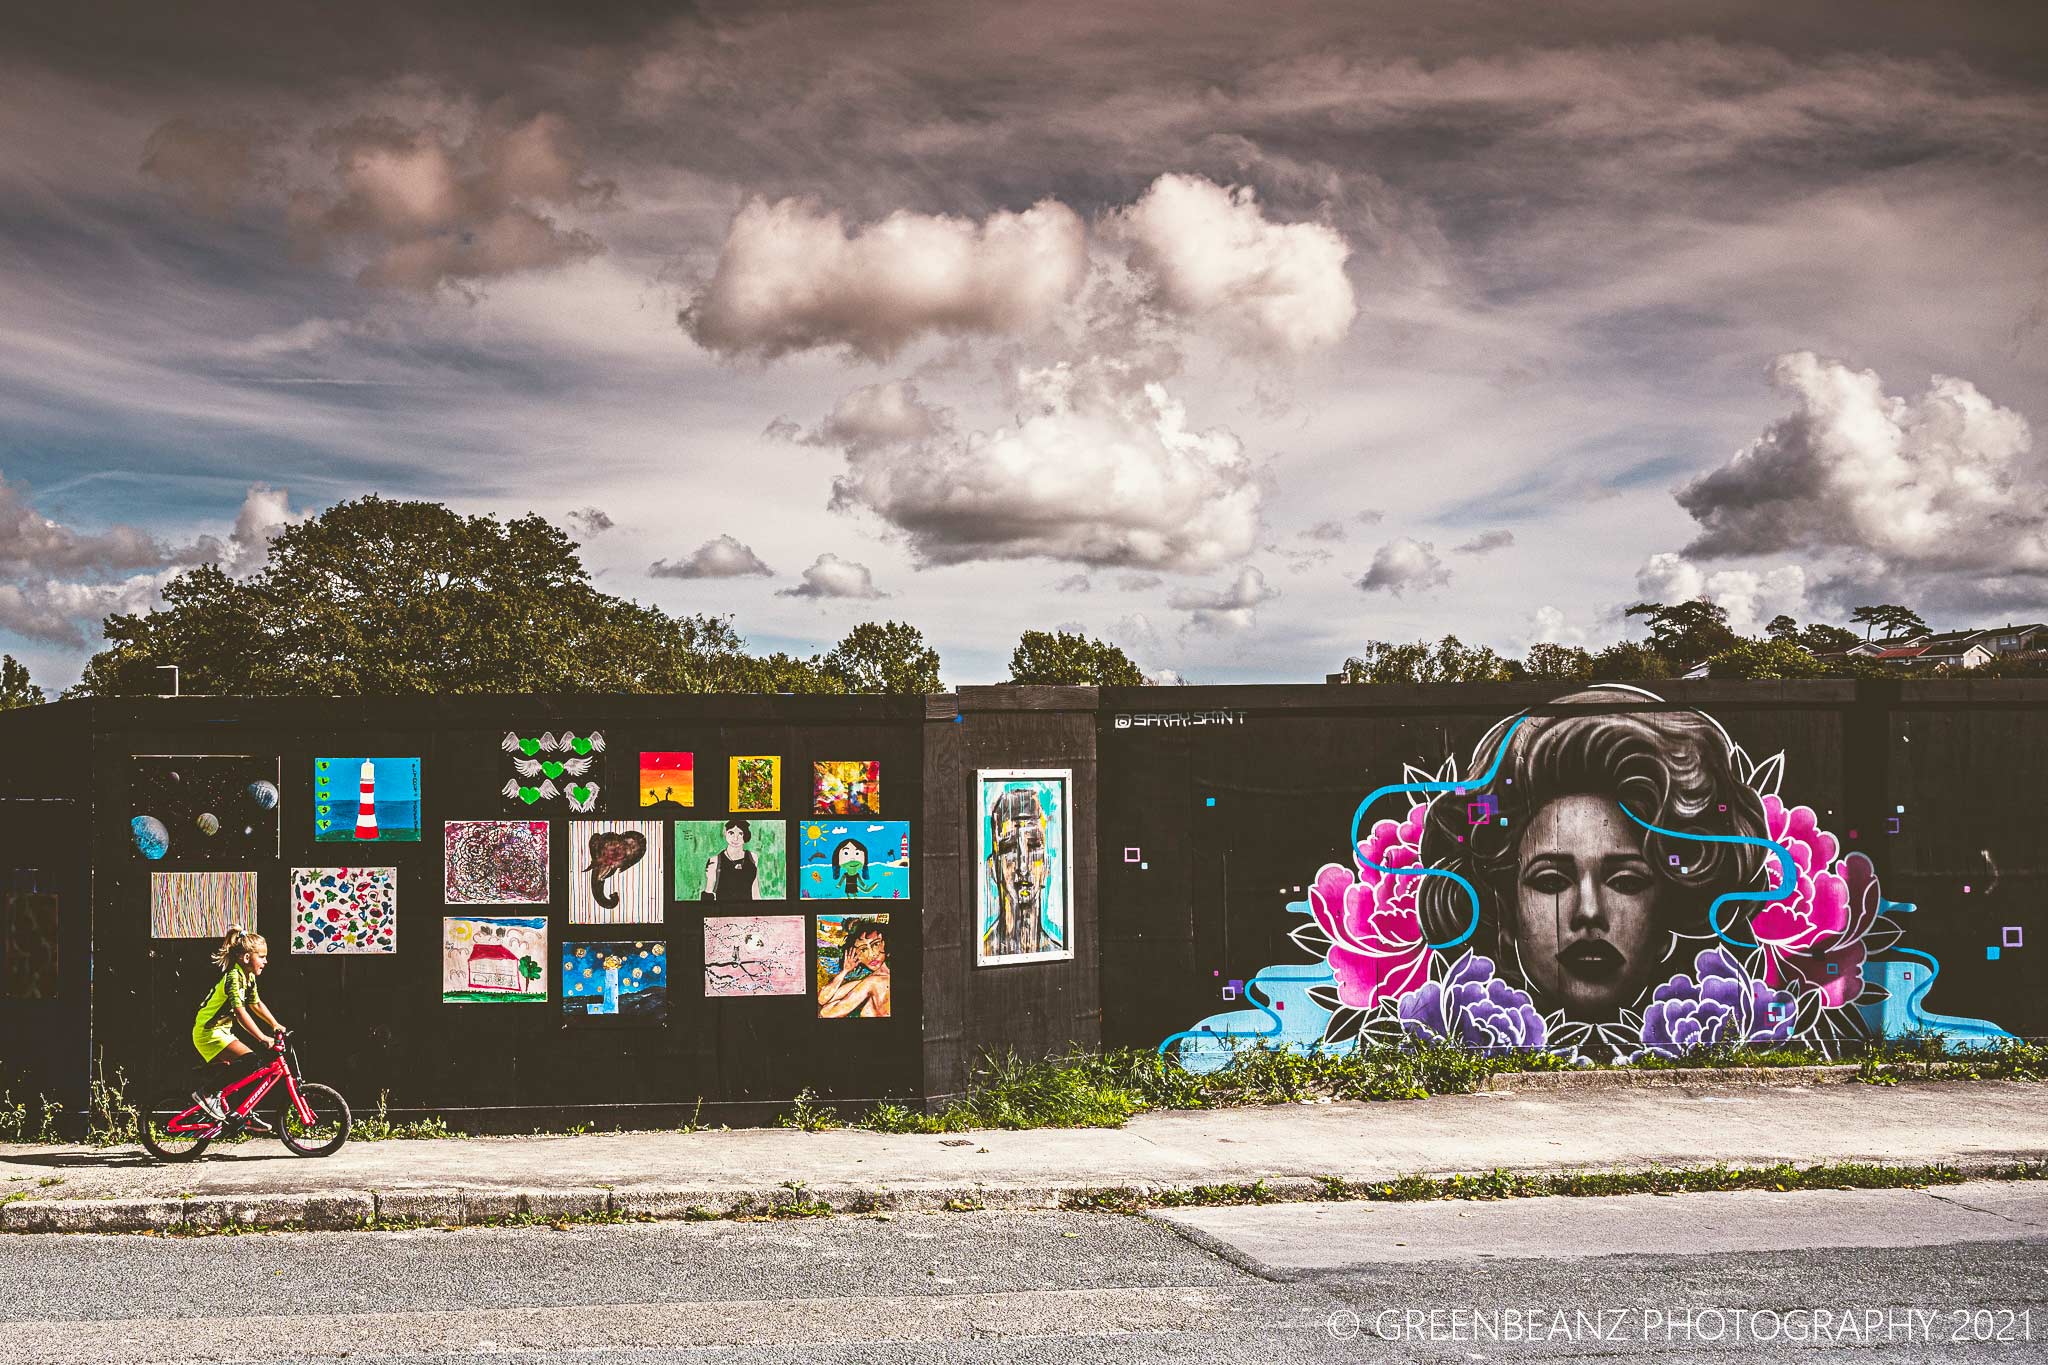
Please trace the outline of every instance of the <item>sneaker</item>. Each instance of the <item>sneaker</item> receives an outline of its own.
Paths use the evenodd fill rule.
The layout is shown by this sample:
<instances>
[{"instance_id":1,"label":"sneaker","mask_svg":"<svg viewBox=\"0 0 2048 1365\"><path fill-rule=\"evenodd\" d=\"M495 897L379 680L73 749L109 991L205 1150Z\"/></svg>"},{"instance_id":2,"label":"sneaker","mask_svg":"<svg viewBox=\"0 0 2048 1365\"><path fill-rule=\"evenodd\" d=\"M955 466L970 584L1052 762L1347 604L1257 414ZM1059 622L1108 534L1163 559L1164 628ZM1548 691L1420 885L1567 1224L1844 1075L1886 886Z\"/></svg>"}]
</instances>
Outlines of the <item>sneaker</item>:
<instances>
[{"instance_id":1,"label":"sneaker","mask_svg":"<svg viewBox=\"0 0 2048 1365\"><path fill-rule=\"evenodd\" d=\"M270 1123L252 1114L245 1117L242 1125L243 1131L249 1134L262 1136L275 1135L276 1130Z\"/></svg>"},{"instance_id":2,"label":"sneaker","mask_svg":"<svg viewBox=\"0 0 2048 1365\"><path fill-rule=\"evenodd\" d=\"M228 1116L219 1094L202 1095L194 1091L191 1097L194 1103L215 1123L225 1123Z\"/></svg>"}]
</instances>

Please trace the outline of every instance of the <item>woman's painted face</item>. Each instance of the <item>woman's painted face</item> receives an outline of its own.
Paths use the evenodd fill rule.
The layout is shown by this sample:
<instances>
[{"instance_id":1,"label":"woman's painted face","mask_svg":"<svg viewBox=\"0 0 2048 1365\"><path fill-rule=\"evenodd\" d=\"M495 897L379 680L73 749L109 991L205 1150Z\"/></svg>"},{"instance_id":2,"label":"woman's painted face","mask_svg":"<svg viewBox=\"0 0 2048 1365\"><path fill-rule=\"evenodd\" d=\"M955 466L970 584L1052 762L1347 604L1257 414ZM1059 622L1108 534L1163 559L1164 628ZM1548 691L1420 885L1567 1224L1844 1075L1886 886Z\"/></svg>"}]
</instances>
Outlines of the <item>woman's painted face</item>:
<instances>
[{"instance_id":1,"label":"woman's painted face","mask_svg":"<svg viewBox=\"0 0 2048 1365\"><path fill-rule=\"evenodd\" d=\"M1644 855L1639 834L1611 798L1579 793L1559 798L1540 808L1523 832L1519 852L1517 942L1521 963L1530 980L1574 1017L1608 1016L1633 1000L1657 965L1662 944L1656 909L1664 884Z\"/></svg>"},{"instance_id":2,"label":"woman's painted face","mask_svg":"<svg viewBox=\"0 0 2048 1365\"><path fill-rule=\"evenodd\" d=\"M739 829L735 827L726 829L724 833L728 852L736 857L743 853L746 840L746 835Z\"/></svg>"},{"instance_id":3,"label":"woman's painted face","mask_svg":"<svg viewBox=\"0 0 2048 1365\"><path fill-rule=\"evenodd\" d=\"M884 940L877 935L871 933L859 937L854 946L854 954L856 962L872 969L879 966L885 961L886 955Z\"/></svg>"}]
</instances>

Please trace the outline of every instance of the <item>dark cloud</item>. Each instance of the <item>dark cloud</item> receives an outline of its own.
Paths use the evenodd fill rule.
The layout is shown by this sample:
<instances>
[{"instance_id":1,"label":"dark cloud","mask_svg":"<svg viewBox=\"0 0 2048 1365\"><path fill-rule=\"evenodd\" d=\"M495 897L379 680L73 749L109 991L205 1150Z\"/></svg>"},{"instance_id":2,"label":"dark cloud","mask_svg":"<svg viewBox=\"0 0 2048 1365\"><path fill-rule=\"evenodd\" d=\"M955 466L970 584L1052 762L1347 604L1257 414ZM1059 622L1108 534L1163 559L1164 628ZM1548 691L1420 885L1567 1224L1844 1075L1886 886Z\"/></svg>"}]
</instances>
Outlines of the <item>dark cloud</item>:
<instances>
[{"instance_id":1,"label":"dark cloud","mask_svg":"<svg viewBox=\"0 0 2048 1365\"><path fill-rule=\"evenodd\" d=\"M1513 546L1516 542L1512 532L1504 529L1495 529L1484 532L1470 540L1454 547L1454 552L1475 555L1481 555L1497 550Z\"/></svg>"},{"instance_id":2,"label":"dark cloud","mask_svg":"<svg viewBox=\"0 0 2048 1365\"><path fill-rule=\"evenodd\" d=\"M1301 533L1303 539L1324 542L1333 542L1345 539L1348 530L1341 521L1327 520L1317 523Z\"/></svg>"},{"instance_id":3,"label":"dark cloud","mask_svg":"<svg viewBox=\"0 0 2048 1365\"><path fill-rule=\"evenodd\" d=\"M1085 593L1091 590L1092 585L1087 573L1076 573L1060 579L1053 586L1055 591L1067 593Z\"/></svg>"},{"instance_id":4,"label":"dark cloud","mask_svg":"<svg viewBox=\"0 0 2048 1365\"><path fill-rule=\"evenodd\" d=\"M771 576L773 572L750 547L727 533L706 542L686 558L673 562L659 559L649 566L648 572L651 577L685 579Z\"/></svg>"},{"instance_id":5,"label":"dark cloud","mask_svg":"<svg viewBox=\"0 0 2048 1365\"><path fill-rule=\"evenodd\" d=\"M595 507L586 507L568 512L565 517L577 531L588 539L616 526L614 520L602 510Z\"/></svg>"}]
</instances>

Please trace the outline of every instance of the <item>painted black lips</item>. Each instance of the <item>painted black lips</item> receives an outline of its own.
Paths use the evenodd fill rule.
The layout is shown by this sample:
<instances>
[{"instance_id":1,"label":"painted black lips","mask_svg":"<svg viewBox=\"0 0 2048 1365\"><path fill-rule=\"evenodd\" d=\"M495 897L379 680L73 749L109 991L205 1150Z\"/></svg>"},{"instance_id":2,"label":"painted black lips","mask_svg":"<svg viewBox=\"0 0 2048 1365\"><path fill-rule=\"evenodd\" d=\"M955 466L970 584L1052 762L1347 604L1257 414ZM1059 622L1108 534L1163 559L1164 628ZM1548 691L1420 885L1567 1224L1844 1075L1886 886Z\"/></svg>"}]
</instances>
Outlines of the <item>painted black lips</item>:
<instances>
[{"instance_id":1,"label":"painted black lips","mask_svg":"<svg viewBox=\"0 0 2048 1365\"><path fill-rule=\"evenodd\" d=\"M1558 959L1565 969L1581 979L1592 981L1608 981L1619 975L1625 963L1625 956L1612 944L1604 940L1584 940L1572 944L1558 954Z\"/></svg>"}]
</instances>

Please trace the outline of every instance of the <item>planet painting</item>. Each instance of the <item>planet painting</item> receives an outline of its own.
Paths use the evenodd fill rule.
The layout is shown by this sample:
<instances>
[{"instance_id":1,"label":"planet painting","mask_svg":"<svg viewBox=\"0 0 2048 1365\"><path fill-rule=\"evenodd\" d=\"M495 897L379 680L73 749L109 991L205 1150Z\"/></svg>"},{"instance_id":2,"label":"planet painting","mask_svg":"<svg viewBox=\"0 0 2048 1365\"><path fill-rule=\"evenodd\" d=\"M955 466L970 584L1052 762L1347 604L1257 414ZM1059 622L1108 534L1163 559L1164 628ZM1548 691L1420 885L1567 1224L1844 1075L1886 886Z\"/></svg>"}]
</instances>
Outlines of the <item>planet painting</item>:
<instances>
[{"instance_id":1,"label":"planet painting","mask_svg":"<svg viewBox=\"0 0 2048 1365\"><path fill-rule=\"evenodd\" d=\"M254 858L276 856L279 851L279 762L274 756L176 755L139 755L131 757L129 772L129 827L134 855L145 860L218 865L243 864Z\"/></svg>"},{"instance_id":2,"label":"planet painting","mask_svg":"<svg viewBox=\"0 0 2048 1365\"><path fill-rule=\"evenodd\" d=\"M131 831L137 852L143 857L152 861L164 859L170 848L170 835L162 822L152 816L140 815L131 819Z\"/></svg>"}]
</instances>

